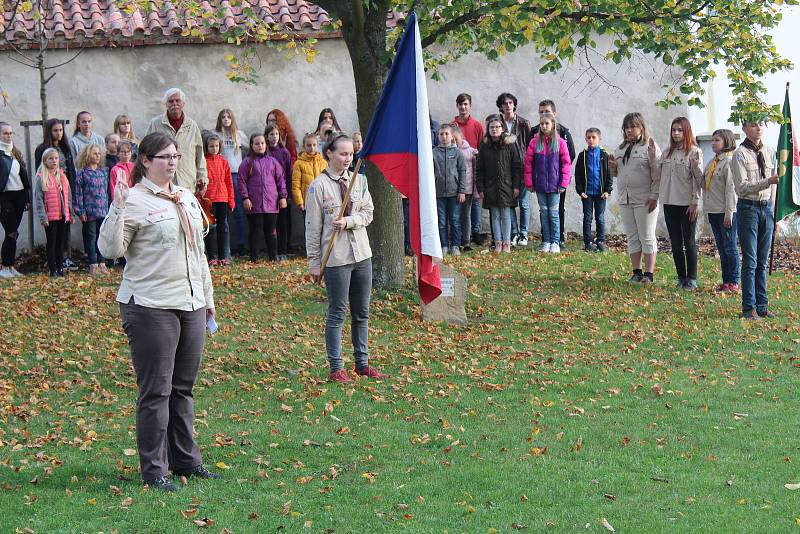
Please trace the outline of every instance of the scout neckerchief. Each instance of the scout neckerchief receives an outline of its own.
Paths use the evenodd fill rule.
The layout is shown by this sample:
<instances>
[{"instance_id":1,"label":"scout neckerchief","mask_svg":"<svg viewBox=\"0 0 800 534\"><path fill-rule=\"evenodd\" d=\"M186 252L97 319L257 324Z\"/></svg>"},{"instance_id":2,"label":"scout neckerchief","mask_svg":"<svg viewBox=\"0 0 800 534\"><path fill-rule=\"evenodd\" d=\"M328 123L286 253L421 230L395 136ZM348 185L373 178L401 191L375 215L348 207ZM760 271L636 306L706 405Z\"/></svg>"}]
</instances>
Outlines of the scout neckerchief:
<instances>
[{"instance_id":1,"label":"scout neckerchief","mask_svg":"<svg viewBox=\"0 0 800 534\"><path fill-rule=\"evenodd\" d=\"M709 191L713 175L721 158L723 157L728 158L731 152L723 152L723 153L716 155L712 162L706 177L706 188L705 186L706 191Z\"/></svg>"},{"instance_id":2,"label":"scout neckerchief","mask_svg":"<svg viewBox=\"0 0 800 534\"><path fill-rule=\"evenodd\" d=\"M181 227L184 233L189 247L193 247L195 243L195 236L191 219L186 208L186 203L180 190L176 190L171 193L163 189L155 193L149 188L143 185L143 188L156 196L172 202L176 205Z\"/></svg>"},{"instance_id":3,"label":"scout neckerchief","mask_svg":"<svg viewBox=\"0 0 800 534\"><path fill-rule=\"evenodd\" d=\"M346 169L343 174L339 178L334 178L326 168L323 172L331 179L338 183L342 200L343 202L347 194L348 186L345 177L347 173ZM351 214L351 210L352 204L349 198L343 212L343 216L348 216Z\"/></svg>"},{"instance_id":4,"label":"scout neckerchief","mask_svg":"<svg viewBox=\"0 0 800 534\"><path fill-rule=\"evenodd\" d=\"M748 138L740 145L756 153L758 166L762 180L766 178L766 161L762 152L763 144L761 146L757 146Z\"/></svg>"}]
</instances>

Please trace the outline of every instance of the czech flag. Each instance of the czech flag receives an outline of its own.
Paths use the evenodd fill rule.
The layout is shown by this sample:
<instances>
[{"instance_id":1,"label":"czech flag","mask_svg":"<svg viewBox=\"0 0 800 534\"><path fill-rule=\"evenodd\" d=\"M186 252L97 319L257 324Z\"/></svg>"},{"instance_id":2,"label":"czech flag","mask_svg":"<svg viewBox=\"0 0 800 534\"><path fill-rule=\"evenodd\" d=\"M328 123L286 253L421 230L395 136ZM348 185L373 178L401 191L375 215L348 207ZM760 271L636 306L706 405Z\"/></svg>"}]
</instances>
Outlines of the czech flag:
<instances>
[{"instance_id":1,"label":"czech flag","mask_svg":"<svg viewBox=\"0 0 800 534\"><path fill-rule=\"evenodd\" d=\"M440 268L433 259L442 260L441 244L439 239L429 111L421 42L415 13L411 12L406 21L406 26L359 156L376 165L392 185L409 200L409 219L411 245L418 258L418 281L420 297L427 305L441 294Z\"/></svg>"}]
</instances>

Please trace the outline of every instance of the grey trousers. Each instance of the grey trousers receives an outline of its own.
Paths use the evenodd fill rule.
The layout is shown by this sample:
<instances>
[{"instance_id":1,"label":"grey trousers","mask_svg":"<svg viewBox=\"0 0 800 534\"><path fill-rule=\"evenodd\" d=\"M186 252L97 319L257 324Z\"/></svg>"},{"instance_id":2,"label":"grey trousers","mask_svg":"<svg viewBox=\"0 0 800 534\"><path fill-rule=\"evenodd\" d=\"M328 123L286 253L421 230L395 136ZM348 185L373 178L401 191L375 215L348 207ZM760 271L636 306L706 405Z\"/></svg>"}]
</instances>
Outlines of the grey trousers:
<instances>
[{"instance_id":1,"label":"grey trousers","mask_svg":"<svg viewBox=\"0 0 800 534\"><path fill-rule=\"evenodd\" d=\"M150 480L166 475L168 470L187 470L202 463L201 454L193 436L194 411L193 388L198 372L205 341L205 308L193 311L148 308L133 303L132 299L128 304L120 304L123 327L128 337L138 386L136 417L136 434L142 480Z\"/></svg>"},{"instance_id":2,"label":"grey trousers","mask_svg":"<svg viewBox=\"0 0 800 534\"><path fill-rule=\"evenodd\" d=\"M368 364L368 330L369 308L372 280L372 269L371 258L360 262L336 267L326 267L324 273L328 304L325 333L326 351L331 373L343 369L342 354L342 328L345 320L348 301L350 305L351 323L351 335L356 368L365 368Z\"/></svg>"}]
</instances>

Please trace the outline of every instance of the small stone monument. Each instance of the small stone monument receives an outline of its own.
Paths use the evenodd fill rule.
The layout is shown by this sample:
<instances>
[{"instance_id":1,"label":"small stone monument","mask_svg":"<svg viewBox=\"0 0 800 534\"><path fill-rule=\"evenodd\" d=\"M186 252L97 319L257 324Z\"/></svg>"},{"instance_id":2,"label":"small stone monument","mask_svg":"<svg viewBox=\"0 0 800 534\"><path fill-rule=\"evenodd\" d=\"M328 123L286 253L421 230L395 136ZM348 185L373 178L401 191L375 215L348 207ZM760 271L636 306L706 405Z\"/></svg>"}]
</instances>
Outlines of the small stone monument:
<instances>
[{"instance_id":1,"label":"small stone monument","mask_svg":"<svg viewBox=\"0 0 800 534\"><path fill-rule=\"evenodd\" d=\"M433 322L443 322L449 324L467 325L467 320L465 309L465 304L467 285L467 278L449 266L443 263L439 265L442 288L442 294L428 305L422 304L422 317L424 321Z\"/></svg>"}]
</instances>

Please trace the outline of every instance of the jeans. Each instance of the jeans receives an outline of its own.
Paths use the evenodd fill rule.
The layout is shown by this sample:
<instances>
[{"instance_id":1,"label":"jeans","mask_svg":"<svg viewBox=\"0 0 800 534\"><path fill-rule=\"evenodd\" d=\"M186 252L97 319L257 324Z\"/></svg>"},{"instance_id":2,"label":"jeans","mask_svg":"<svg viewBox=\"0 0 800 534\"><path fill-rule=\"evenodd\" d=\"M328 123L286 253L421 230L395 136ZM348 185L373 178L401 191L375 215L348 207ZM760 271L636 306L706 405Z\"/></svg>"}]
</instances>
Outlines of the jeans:
<instances>
[{"instance_id":1,"label":"jeans","mask_svg":"<svg viewBox=\"0 0 800 534\"><path fill-rule=\"evenodd\" d=\"M458 197L436 197L439 233L441 246L451 248L461 246L461 206L458 202ZM448 225L450 231L448 236Z\"/></svg>"},{"instance_id":2,"label":"jeans","mask_svg":"<svg viewBox=\"0 0 800 534\"><path fill-rule=\"evenodd\" d=\"M566 191L560 193L558 213L559 215L559 220L560 242L566 242L565 223L565 213Z\"/></svg>"},{"instance_id":3,"label":"jeans","mask_svg":"<svg viewBox=\"0 0 800 534\"><path fill-rule=\"evenodd\" d=\"M510 243L511 239L511 221L513 208L509 207L491 207L490 211L492 234L496 245L498 242L505 243Z\"/></svg>"},{"instance_id":4,"label":"jeans","mask_svg":"<svg viewBox=\"0 0 800 534\"><path fill-rule=\"evenodd\" d=\"M2 225L5 235L0 255L3 267L12 267L15 261L17 242L19 235L18 229L22 220L25 206L28 199L27 194L23 189L19 191L7 191L0 194L0 224Z\"/></svg>"},{"instance_id":5,"label":"jeans","mask_svg":"<svg viewBox=\"0 0 800 534\"><path fill-rule=\"evenodd\" d=\"M593 217L596 225L596 243L605 243L605 212L607 200L598 195L592 195L587 198L581 197L583 208L583 235L584 243L587 247L593 242L591 232Z\"/></svg>"},{"instance_id":6,"label":"jeans","mask_svg":"<svg viewBox=\"0 0 800 534\"><path fill-rule=\"evenodd\" d=\"M720 258L722 274L722 283L738 284L740 275L740 258L737 243L737 214L733 213L731 228L724 228L724 213L708 213L707 217L715 238L716 245Z\"/></svg>"},{"instance_id":7,"label":"jeans","mask_svg":"<svg viewBox=\"0 0 800 534\"><path fill-rule=\"evenodd\" d=\"M477 197L473 197L470 209L471 229L471 233L474 237L480 235L481 231L481 220L482 200Z\"/></svg>"},{"instance_id":8,"label":"jeans","mask_svg":"<svg viewBox=\"0 0 800 534\"><path fill-rule=\"evenodd\" d=\"M49 270L51 274L63 268L65 241L68 241L67 237L70 229L70 224L64 219L57 221L49 221L45 231L47 243L46 244L46 253Z\"/></svg>"},{"instance_id":9,"label":"jeans","mask_svg":"<svg viewBox=\"0 0 800 534\"><path fill-rule=\"evenodd\" d=\"M148 308L135 304L132 296L129 303L119 303L123 327L128 338L138 391L136 410L136 437L142 478L147 481L167 474L168 469L187 470L202 464L202 457L194 437L194 410L193 387L198 373L205 341L206 308L190 311L168 309Z\"/></svg>"},{"instance_id":10,"label":"jeans","mask_svg":"<svg viewBox=\"0 0 800 534\"><path fill-rule=\"evenodd\" d=\"M518 199L519 205L519 224L517 220L516 210L512 209L511 228L511 232L513 236L526 237L527 239L530 217L530 198L529 191L523 187L520 191Z\"/></svg>"},{"instance_id":11,"label":"jeans","mask_svg":"<svg viewBox=\"0 0 800 534\"><path fill-rule=\"evenodd\" d=\"M763 205L756 201L749 201L745 199L739 199L737 206L737 220L738 235L742 250L741 282L742 298L742 312L748 313L755 309L759 312L765 312L768 307L767 280L767 266L770 250L774 223L772 211L768 201Z\"/></svg>"},{"instance_id":12,"label":"jeans","mask_svg":"<svg viewBox=\"0 0 800 534\"><path fill-rule=\"evenodd\" d=\"M235 208L232 215L233 222L232 227L233 238L229 240L237 248L242 249L246 243L247 233L246 219L243 205L243 201L239 193L238 184L238 173L233 171L232 176L233 185L235 193ZM230 257L229 247L226 251L226 257Z\"/></svg>"},{"instance_id":13,"label":"jeans","mask_svg":"<svg viewBox=\"0 0 800 534\"><path fill-rule=\"evenodd\" d=\"M402 200L403 220L404 236L404 247L406 251L411 250L410 229L409 221L410 213L410 202L408 198L403 197Z\"/></svg>"},{"instance_id":14,"label":"jeans","mask_svg":"<svg viewBox=\"0 0 800 534\"><path fill-rule=\"evenodd\" d=\"M559 193L546 193L536 192L540 213L540 217L543 239L543 243L558 244L560 239L559 228L559 214L558 209L559 197Z\"/></svg>"},{"instance_id":15,"label":"jeans","mask_svg":"<svg viewBox=\"0 0 800 534\"><path fill-rule=\"evenodd\" d=\"M347 306L349 300L351 319L351 337L354 354L355 366L360 369L368 366L368 326L370 297L372 284L372 269L371 258L360 262L334 267L325 267L324 274L328 305L325 330L326 353L331 373L343 369L341 341Z\"/></svg>"},{"instance_id":16,"label":"jeans","mask_svg":"<svg viewBox=\"0 0 800 534\"><path fill-rule=\"evenodd\" d=\"M689 221L688 206L665 204L663 207L665 220L671 242L672 254L679 279L697 279L697 249L695 237L696 231L696 221Z\"/></svg>"},{"instance_id":17,"label":"jeans","mask_svg":"<svg viewBox=\"0 0 800 534\"><path fill-rule=\"evenodd\" d=\"M97 246L100 229L103 219L88 220L82 224L82 238L83 236L84 249L88 257L89 264L93 265L95 264L104 263L105 261Z\"/></svg>"},{"instance_id":18,"label":"jeans","mask_svg":"<svg viewBox=\"0 0 800 534\"><path fill-rule=\"evenodd\" d=\"M465 195L465 201L461 206L460 226L461 228L461 244L463 248L469 245L471 240L471 207L473 199L473 195Z\"/></svg>"},{"instance_id":19,"label":"jeans","mask_svg":"<svg viewBox=\"0 0 800 534\"><path fill-rule=\"evenodd\" d=\"M248 214L250 258L253 261L257 261L261 244L260 238L262 233L266 242L268 257L270 261L277 261L277 240L276 235L277 213L260 213L258 214Z\"/></svg>"}]
</instances>

